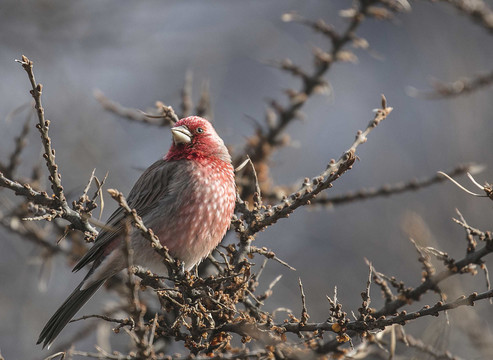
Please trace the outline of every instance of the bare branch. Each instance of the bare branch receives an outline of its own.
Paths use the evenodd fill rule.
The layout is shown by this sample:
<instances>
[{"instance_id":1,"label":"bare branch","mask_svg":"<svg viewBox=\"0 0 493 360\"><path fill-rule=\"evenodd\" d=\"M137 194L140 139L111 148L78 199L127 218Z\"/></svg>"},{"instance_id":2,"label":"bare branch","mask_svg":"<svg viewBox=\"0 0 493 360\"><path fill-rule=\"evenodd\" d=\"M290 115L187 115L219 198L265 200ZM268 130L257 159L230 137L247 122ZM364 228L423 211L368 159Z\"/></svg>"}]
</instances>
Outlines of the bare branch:
<instances>
[{"instance_id":1,"label":"bare branch","mask_svg":"<svg viewBox=\"0 0 493 360\"><path fill-rule=\"evenodd\" d=\"M355 38L355 33L371 6L371 2L361 1L354 5L353 11L349 17L350 21L346 29L342 34L338 35L331 31L330 27L320 22L318 28L327 34L331 40L332 46L329 54L321 50L315 53L314 68L312 73L308 74L288 61L282 62L281 67L303 80L300 90L293 90L288 92L289 104L283 108L277 101L272 101L266 116L267 128L257 127L256 133L248 139L243 153L234 159L235 164L239 163L244 158L244 154L249 154L259 174L261 185L267 184L269 179L268 169L265 165L260 167L256 164L265 163L276 148L284 145L288 142L287 138L280 138L284 131L292 121L300 117L299 112L309 98L309 97L327 87L326 82L323 78L335 61L342 61L350 57L344 55L343 47ZM241 198L248 198L249 190L245 188L240 190ZM293 15L284 15L282 20L287 21L297 20Z\"/></svg>"},{"instance_id":2,"label":"bare branch","mask_svg":"<svg viewBox=\"0 0 493 360\"><path fill-rule=\"evenodd\" d=\"M98 100L105 110L109 111L128 120L134 121L150 125L160 126L170 126L179 120L171 106L167 106L160 102L156 102L157 114L148 114L136 109L126 108L116 102L113 101L106 97L99 89L94 92L94 97Z\"/></svg>"},{"instance_id":3,"label":"bare branch","mask_svg":"<svg viewBox=\"0 0 493 360\"><path fill-rule=\"evenodd\" d=\"M50 121L45 119L44 114L44 110L41 103L42 85L37 83L36 82L33 71L33 62L23 55L22 56L22 60L15 60L20 63L28 75L32 89L30 92L35 102L35 107L38 118L38 123L36 126L40 132L44 149L43 157L45 158L47 167L49 171L50 175L49 179L52 185L52 190L53 190L57 200L60 202L60 206L64 208L68 208L67 201L66 201L61 182L61 175L58 170L58 166L55 162L55 151L51 145L51 140L49 136L49 131Z\"/></svg>"},{"instance_id":4,"label":"bare branch","mask_svg":"<svg viewBox=\"0 0 493 360\"><path fill-rule=\"evenodd\" d=\"M269 259L272 259L291 270L295 271L297 270L286 262L278 258L273 251L269 251L268 249L264 247L260 248L253 246L251 246L250 251L253 255L253 253L257 253L264 256Z\"/></svg>"},{"instance_id":5,"label":"bare branch","mask_svg":"<svg viewBox=\"0 0 493 360\"><path fill-rule=\"evenodd\" d=\"M408 182L403 182L389 185L385 185L379 188L362 189L335 196L320 196L310 202L315 205L333 206L358 201L371 199L377 197L385 197L412 191L417 191L430 186L441 183L448 179L440 173L438 173L432 177L421 179L415 179ZM451 178L460 176L468 172L477 167L477 164L461 164L446 173Z\"/></svg>"},{"instance_id":6,"label":"bare branch","mask_svg":"<svg viewBox=\"0 0 493 360\"><path fill-rule=\"evenodd\" d=\"M71 320L70 323L88 319L95 318L103 320L108 322L117 323L123 326L133 326L133 322L129 319L120 319L112 318L108 316L102 315L92 314L94 315L87 315L74 319Z\"/></svg>"},{"instance_id":7,"label":"bare branch","mask_svg":"<svg viewBox=\"0 0 493 360\"><path fill-rule=\"evenodd\" d=\"M407 87L407 94L412 97L420 98L430 100L451 98L469 94L480 90L493 84L493 71L468 78L462 78L451 83L446 83L434 80L432 83L433 90L419 90L413 87Z\"/></svg>"},{"instance_id":8,"label":"bare branch","mask_svg":"<svg viewBox=\"0 0 493 360\"><path fill-rule=\"evenodd\" d=\"M39 205L45 206L51 208L57 209L58 205L56 199L50 198L46 192L40 192L36 191L28 184L23 185L15 181L9 179L4 176L3 173L0 173L0 186L3 187L8 188L13 191L17 195L23 196Z\"/></svg>"},{"instance_id":9,"label":"bare branch","mask_svg":"<svg viewBox=\"0 0 493 360\"><path fill-rule=\"evenodd\" d=\"M305 325L307 321L309 318L308 312L306 307L305 298L305 294L303 288L302 281L301 283L301 278L298 278L299 286L301 295L302 305L301 319L299 324L301 326Z\"/></svg>"},{"instance_id":10,"label":"bare branch","mask_svg":"<svg viewBox=\"0 0 493 360\"><path fill-rule=\"evenodd\" d=\"M29 133L30 129L30 120L33 113L29 112L23 125L22 130L18 137L15 138L15 147L9 158L9 162L7 166L3 170L6 177L10 178L14 178L14 172L18 166L20 161L19 159L22 151L26 145L27 141L26 139ZM0 169L4 167L2 166Z\"/></svg>"},{"instance_id":11,"label":"bare branch","mask_svg":"<svg viewBox=\"0 0 493 360\"><path fill-rule=\"evenodd\" d=\"M114 189L107 189L108 192L112 198L118 202L120 206L124 209L127 215L131 216L132 220L136 227L141 233L150 243L153 249L159 254L163 257L164 263L168 269L169 276L173 273L173 271L176 266L176 261L170 256L167 247L162 246L158 238L151 229L146 227L143 222L141 217L137 213L135 209L131 209L122 193Z\"/></svg>"}]
</instances>

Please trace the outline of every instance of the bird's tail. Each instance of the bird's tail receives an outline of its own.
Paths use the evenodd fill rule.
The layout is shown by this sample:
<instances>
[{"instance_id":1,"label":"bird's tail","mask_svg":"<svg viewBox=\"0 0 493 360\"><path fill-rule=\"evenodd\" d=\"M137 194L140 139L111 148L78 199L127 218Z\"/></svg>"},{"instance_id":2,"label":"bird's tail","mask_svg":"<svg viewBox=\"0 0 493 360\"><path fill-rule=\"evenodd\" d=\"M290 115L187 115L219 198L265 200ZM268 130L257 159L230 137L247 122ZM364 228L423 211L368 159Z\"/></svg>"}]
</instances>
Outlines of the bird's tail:
<instances>
[{"instance_id":1,"label":"bird's tail","mask_svg":"<svg viewBox=\"0 0 493 360\"><path fill-rule=\"evenodd\" d=\"M105 279L103 279L82 290L81 288L85 281L82 281L78 286L59 308L46 324L41 333L37 342L37 344L43 343L43 348L47 346L49 348L54 340L62 330L78 311L92 296L100 287L104 283Z\"/></svg>"}]
</instances>

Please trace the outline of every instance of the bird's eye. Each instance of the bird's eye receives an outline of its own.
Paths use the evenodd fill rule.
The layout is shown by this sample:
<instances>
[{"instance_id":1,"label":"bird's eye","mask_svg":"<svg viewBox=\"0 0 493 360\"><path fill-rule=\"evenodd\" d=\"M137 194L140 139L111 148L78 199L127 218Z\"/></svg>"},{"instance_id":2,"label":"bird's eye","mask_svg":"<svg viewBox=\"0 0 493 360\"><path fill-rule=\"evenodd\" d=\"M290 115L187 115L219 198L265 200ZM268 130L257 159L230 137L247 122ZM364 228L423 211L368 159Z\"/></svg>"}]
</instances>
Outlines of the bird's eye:
<instances>
[{"instance_id":1,"label":"bird's eye","mask_svg":"<svg viewBox=\"0 0 493 360\"><path fill-rule=\"evenodd\" d=\"M198 133L202 133L205 131L203 129L199 127L199 128L196 129L196 132Z\"/></svg>"}]
</instances>

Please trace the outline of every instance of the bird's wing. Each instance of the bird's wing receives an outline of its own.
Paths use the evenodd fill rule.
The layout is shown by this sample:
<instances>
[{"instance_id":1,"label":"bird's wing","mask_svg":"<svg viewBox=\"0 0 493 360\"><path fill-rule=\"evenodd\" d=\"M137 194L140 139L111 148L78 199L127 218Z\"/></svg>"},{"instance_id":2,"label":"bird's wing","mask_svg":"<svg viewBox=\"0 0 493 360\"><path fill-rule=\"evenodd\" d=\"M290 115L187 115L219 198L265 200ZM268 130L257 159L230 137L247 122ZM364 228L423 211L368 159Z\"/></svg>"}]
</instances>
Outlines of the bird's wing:
<instances>
[{"instance_id":1,"label":"bird's wing","mask_svg":"<svg viewBox=\"0 0 493 360\"><path fill-rule=\"evenodd\" d=\"M179 165L177 161L172 161L158 160L147 169L139 178L131 190L127 200L129 207L136 210L138 215L143 217L159 203L159 200L166 196L169 190L169 186ZM81 259L74 267L73 271L77 271L96 259L101 255L108 244L122 233L124 225L122 221L125 217L125 212L120 206L109 218L106 224L106 228L101 230L92 247Z\"/></svg>"}]
</instances>

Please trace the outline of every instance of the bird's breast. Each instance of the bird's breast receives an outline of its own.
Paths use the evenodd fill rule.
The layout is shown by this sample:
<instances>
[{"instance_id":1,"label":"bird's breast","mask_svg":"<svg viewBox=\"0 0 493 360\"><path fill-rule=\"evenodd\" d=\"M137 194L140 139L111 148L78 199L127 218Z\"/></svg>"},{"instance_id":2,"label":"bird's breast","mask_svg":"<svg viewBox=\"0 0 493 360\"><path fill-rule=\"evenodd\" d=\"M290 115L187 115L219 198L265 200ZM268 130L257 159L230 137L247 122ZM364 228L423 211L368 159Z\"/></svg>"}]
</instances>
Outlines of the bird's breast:
<instances>
[{"instance_id":1,"label":"bird's breast","mask_svg":"<svg viewBox=\"0 0 493 360\"><path fill-rule=\"evenodd\" d=\"M178 205L173 214L169 214L172 223L157 232L161 242L169 248L171 254L184 262L187 269L191 268L205 257L217 246L224 236L229 226L234 211L236 194L234 180L234 173L231 165L222 161L218 161L205 164L195 164L187 169L187 181L177 188L180 193L176 195Z\"/></svg>"}]
</instances>

